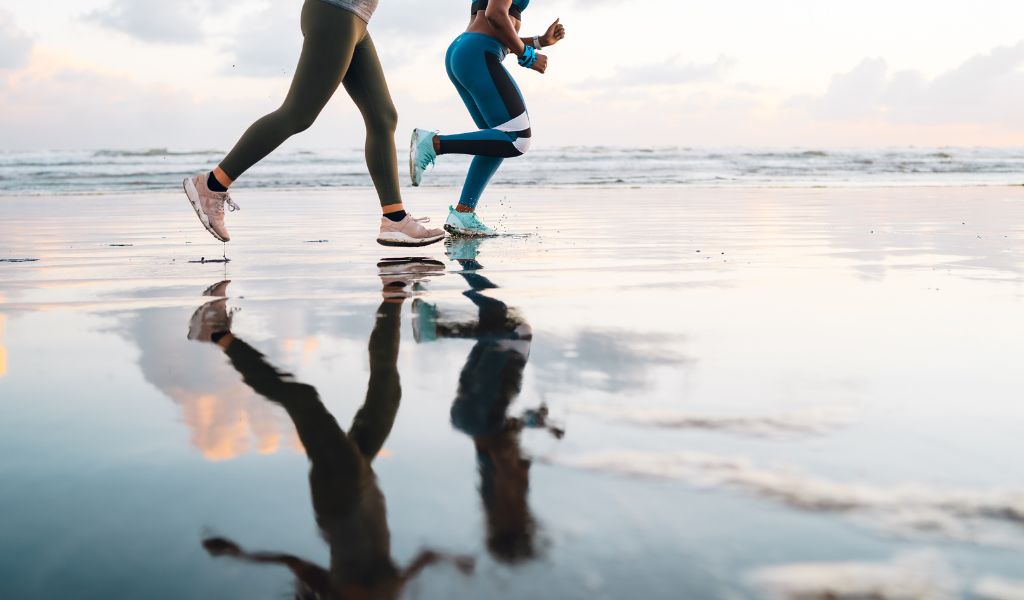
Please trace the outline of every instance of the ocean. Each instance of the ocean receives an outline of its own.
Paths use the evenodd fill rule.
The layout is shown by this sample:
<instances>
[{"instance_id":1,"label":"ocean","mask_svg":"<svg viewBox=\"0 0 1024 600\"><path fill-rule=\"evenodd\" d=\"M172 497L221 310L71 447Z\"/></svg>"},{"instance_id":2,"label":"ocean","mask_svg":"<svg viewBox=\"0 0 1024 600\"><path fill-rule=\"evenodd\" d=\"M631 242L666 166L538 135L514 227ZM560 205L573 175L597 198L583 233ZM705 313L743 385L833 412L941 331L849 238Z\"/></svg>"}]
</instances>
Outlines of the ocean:
<instances>
[{"instance_id":1,"label":"ocean","mask_svg":"<svg viewBox=\"0 0 1024 600\"><path fill-rule=\"evenodd\" d=\"M871 150L755 149L644 148L579 146L537 149L524 158L507 161L493 182L503 186L603 186L847 187L862 186L999 186L1024 184L1024 148L895 148ZM225 153L221 150L178 151L162 149L0 152L0 195L127 193L176 189L183 177L214 165ZM279 150L248 172L240 182L240 187L286 189L363 187L371 185L360 148L329 150ZM425 176L424 186L459 186L468 164L468 157L446 156ZM404 179L405 153L400 151L400 167Z\"/></svg>"}]
</instances>

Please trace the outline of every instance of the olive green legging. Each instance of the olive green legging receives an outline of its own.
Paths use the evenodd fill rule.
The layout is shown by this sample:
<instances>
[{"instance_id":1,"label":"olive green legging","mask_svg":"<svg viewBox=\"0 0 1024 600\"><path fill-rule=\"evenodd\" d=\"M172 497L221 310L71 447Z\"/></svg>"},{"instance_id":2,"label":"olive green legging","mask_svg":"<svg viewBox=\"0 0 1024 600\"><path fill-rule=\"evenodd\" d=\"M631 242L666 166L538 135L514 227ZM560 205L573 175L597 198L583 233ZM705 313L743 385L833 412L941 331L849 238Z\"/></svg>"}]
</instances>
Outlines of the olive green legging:
<instances>
[{"instance_id":1,"label":"olive green legging","mask_svg":"<svg viewBox=\"0 0 1024 600\"><path fill-rule=\"evenodd\" d=\"M280 108L256 121L245 133L219 166L233 181L293 135L307 129L315 120L342 83L362 114L366 128L365 152L367 165L382 206L401 203L396 149L394 139L397 122L397 115L374 44L363 20L353 13L320 0L306 0L302 9L301 26L304 37L303 47L288 94Z\"/></svg>"}]
</instances>

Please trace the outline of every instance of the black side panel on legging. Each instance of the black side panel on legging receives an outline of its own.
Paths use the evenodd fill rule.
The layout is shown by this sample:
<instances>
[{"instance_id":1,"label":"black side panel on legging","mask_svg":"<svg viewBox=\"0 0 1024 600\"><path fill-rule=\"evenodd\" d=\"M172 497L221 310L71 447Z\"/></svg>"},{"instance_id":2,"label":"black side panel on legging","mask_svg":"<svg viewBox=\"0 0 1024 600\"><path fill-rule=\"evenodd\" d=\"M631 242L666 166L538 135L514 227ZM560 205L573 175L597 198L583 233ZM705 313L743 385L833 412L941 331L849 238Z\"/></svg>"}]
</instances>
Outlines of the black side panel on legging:
<instances>
[{"instance_id":1,"label":"black side panel on legging","mask_svg":"<svg viewBox=\"0 0 1024 600\"><path fill-rule=\"evenodd\" d=\"M510 119L514 118L526 112L526 106L514 82L509 74L501 65L501 60L497 55L490 53L485 53L486 64L491 77L507 109Z\"/></svg>"},{"instance_id":2,"label":"black side panel on legging","mask_svg":"<svg viewBox=\"0 0 1024 600\"><path fill-rule=\"evenodd\" d=\"M488 156L502 158L513 158L523 155L510 141L484 140L470 140L444 139L442 143L442 153L447 154L461 154L477 156Z\"/></svg>"}]
</instances>

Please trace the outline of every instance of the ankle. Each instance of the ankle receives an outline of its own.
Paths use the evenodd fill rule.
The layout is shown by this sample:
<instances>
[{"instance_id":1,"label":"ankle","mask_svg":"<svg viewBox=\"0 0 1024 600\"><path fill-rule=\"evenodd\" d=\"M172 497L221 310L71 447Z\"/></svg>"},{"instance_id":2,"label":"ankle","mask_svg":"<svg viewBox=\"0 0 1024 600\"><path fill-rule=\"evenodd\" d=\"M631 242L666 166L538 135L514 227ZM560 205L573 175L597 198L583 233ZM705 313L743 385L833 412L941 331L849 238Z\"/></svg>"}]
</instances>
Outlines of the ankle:
<instances>
[{"instance_id":1,"label":"ankle","mask_svg":"<svg viewBox=\"0 0 1024 600\"><path fill-rule=\"evenodd\" d=\"M433 149L436 154L440 153L440 136L436 134L432 137L432 143Z\"/></svg>"},{"instance_id":2,"label":"ankle","mask_svg":"<svg viewBox=\"0 0 1024 600\"><path fill-rule=\"evenodd\" d=\"M475 207L466 206L462 204L458 204L455 208L456 212L463 213L471 213L475 212Z\"/></svg>"},{"instance_id":3,"label":"ankle","mask_svg":"<svg viewBox=\"0 0 1024 600\"><path fill-rule=\"evenodd\" d=\"M400 210L391 211L383 213L383 217L388 219L393 222L400 222L405 219L407 215L406 211L399 209Z\"/></svg>"},{"instance_id":4,"label":"ankle","mask_svg":"<svg viewBox=\"0 0 1024 600\"><path fill-rule=\"evenodd\" d=\"M229 331L221 331L219 332L214 332L211 336L211 342L217 345L225 351L235 339L234 335Z\"/></svg>"},{"instance_id":5,"label":"ankle","mask_svg":"<svg viewBox=\"0 0 1024 600\"><path fill-rule=\"evenodd\" d=\"M225 185L217 175L215 171L211 171L208 175L207 180L207 186L211 191L220 193L227 192L231 182Z\"/></svg>"}]
</instances>

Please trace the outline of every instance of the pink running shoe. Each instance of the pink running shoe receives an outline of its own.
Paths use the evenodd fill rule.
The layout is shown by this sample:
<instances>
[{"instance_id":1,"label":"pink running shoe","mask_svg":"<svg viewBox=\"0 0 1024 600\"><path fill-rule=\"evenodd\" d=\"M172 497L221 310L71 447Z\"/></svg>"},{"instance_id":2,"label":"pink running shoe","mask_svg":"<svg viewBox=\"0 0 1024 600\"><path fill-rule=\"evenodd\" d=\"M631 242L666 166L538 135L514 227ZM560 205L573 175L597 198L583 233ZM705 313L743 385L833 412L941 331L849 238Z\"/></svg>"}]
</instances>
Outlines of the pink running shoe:
<instances>
[{"instance_id":1,"label":"pink running shoe","mask_svg":"<svg viewBox=\"0 0 1024 600\"><path fill-rule=\"evenodd\" d=\"M211 286L203 292L203 296L218 298L204 304L195 311L190 320L187 338L194 341L212 342L212 335L216 332L226 332L231 330L233 311L229 311L227 305L227 290L230 280L225 280Z\"/></svg>"},{"instance_id":2,"label":"pink running shoe","mask_svg":"<svg viewBox=\"0 0 1024 600\"><path fill-rule=\"evenodd\" d=\"M204 173L188 178L183 181L184 190L201 223L218 240L224 242L230 241L230 237L224 223L225 203L232 212L239 210L239 206L234 203L227 192L217 192L210 190L207 184L208 173Z\"/></svg>"},{"instance_id":3,"label":"pink running shoe","mask_svg":"<svg viewBox=\"0 0 1024 600\"><path fill-rule=\"evenodd\" d=\"M444 230L438 228L428 229L422 224L429 222L429 217L418 219L408 214L401 222L394 222L385 217L381 217L380 233L377 239L378 243L385 246L425 246L442 240L445 236Z\"/></svg>"}]
</instances>

